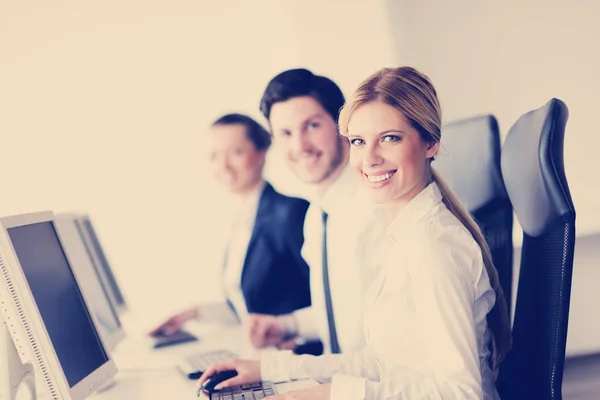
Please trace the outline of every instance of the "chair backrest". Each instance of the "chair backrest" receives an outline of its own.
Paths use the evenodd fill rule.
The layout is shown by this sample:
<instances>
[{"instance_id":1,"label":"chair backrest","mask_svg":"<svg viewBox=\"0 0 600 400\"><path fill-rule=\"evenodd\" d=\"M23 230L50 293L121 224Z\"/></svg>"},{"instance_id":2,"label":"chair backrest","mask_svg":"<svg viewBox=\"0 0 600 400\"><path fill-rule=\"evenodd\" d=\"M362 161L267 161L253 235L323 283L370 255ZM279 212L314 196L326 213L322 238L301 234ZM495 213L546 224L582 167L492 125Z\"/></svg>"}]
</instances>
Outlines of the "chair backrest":
<instances>
[{"instance_id":1,"label":"chair backrest","mask_svg":"<svg viewBox=\"0 0 600 400\"><path fill-rule=\"evenodd\" d=\"M518 119L509 132L502 150L501 165L505 184L519 222L523 229L523 241L517 298L513 328L513 345L501 367L498 387L503 399L562 399L562 382L566 345L575 240L575 211L564 170L563 151L565 127L568 117L568 107L559 99L553 99L541 108L530 112Z\"/></svg>"},{"instance_id":2,"label":"chair backrest","mask_svg":"<svg viewBox=\"0 0 600 400\"><path fill-rule=\"evenodd\" d=\"M499 275L500 284L510 309L513 265L513 244L512 240L513 222L513 211L502 178L500 163L501 150L499 129L496 118L492 115L484 115L447 124L442 129L441 150L432 165L444 180L453 190L478 224L490 248L493 260Z\"/></svg>"}]
</instances>

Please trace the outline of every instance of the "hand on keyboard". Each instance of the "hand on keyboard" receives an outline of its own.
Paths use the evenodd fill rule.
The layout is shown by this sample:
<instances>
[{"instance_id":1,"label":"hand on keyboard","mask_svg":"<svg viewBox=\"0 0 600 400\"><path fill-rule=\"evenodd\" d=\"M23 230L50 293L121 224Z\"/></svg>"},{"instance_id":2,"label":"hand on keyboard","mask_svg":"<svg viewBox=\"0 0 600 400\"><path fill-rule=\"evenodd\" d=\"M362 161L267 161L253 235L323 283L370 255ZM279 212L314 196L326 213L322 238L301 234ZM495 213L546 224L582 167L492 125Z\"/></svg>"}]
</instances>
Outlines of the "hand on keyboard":
<instances>
[{"instance_id":1,"label":"hand on keyboard","mask_svg":"<svg viewBox=\"0 0 600 400\"><path fill-rule=\"evenodd\" d=\"M237 371L237 376L222 382L214 389L219 390L228 387L259 382L261 381L260 366L260 361L254 361L233 359L228 361L217 364L208 368L200 378L198 382L198 387L201 387L204 382L213 375L218 372L233 370Z\"/></svg>"},{"instance_id":2,"label":"hand on keyboard","mask_svg":"<svg viewBox=\"0 0 600 400\"><path fill-rule=\"evenodd\" d=\"M217 351L203 352L190 354L184 358L184 361L177 366L189 379L198 380L205 371L212 366L238 357L236 354L226 350L215 350Z\"/></svg>"}]
</instances>

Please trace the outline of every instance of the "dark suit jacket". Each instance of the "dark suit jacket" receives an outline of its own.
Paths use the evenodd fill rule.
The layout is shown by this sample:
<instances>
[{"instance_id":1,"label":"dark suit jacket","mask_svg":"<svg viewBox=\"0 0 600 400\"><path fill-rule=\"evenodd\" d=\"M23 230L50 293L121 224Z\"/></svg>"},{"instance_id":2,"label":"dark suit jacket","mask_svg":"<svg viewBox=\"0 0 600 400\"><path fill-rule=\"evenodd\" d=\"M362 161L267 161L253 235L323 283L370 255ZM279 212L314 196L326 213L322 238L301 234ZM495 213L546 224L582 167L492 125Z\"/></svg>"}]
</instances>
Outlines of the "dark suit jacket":
<instances>
[{"instance_id":1,"label":"dark suit jacket","mask_svg":"<svg viewBox=\"0 0 600 400\"><path fill-rule=\"evenodd\" d=\"M248 246L242 273L241 286L248 312L275 315L287 314L310 305L309 267L300 254L304 239L303 229L305 217L309 204L306 200L285 196L275 191L270 184L266 183L260 198L254 227Z\"/></svg>"}]
</instances>

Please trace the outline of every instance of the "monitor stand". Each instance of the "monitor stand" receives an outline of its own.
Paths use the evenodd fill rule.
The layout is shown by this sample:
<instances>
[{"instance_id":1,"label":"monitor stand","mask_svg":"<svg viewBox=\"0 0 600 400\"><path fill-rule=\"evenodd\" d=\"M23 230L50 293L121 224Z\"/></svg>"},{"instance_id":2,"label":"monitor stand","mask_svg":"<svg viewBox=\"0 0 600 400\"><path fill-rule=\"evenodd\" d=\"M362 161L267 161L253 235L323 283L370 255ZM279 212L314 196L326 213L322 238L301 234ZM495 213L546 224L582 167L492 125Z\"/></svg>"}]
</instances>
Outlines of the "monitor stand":
<instances>
[{"instance_id":1,"label":"monitor stand","mask_svg":"<svg viewBox=\"0 0 600 400\"><path fill-rule=\"evenodd\" d=\"M34 369L31 363L23 364L9 332L7 325L1 313L0 314L0 365L3 365L0 369L0 399L5 400L16 400L21 384L25 384L28 388L32 399L36 398L36 390Z\"/></svg>"}]
</instances>

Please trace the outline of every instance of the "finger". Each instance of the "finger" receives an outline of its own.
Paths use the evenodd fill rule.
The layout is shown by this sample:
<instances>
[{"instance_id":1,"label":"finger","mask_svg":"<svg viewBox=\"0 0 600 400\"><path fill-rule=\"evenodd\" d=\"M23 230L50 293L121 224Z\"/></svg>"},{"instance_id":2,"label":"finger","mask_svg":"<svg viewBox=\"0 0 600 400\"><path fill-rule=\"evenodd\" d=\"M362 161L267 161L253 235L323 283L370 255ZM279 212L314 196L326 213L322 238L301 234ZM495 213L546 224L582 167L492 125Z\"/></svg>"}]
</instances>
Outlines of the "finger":
<instances>
[{"instance_id":1,"label":"finger","mask_svg":"<svg viewBox=\"0 0 600 400\"><path fill-rule=\"evenodd\" d=\"M216 390L220 390L224 388L232 387L233 386L237 386L249 383L255 383L250 381L247 377L238 375L238 376L229 379L222 382L216 386L215 387Z\"/></svg>"},{"instance_id":2,"label":"finger","mask_svg":"<svg viewBox=\"0 0 600 400\"><path fill-rule=\"evenodd\" d=\"M250 338L250 340L252 344L255 348L258 348L260 343L260 326L258 322L254 322L249 332Z\"/></svg>"},{"instance_id":3,"label":"finger","mask_svg":"<svg viewBox=\"0 0 600 400\"><path fill-rule=\"evenodd\" d=\"M198 386L202 385L208 378L218 372L229 370L236 370L236 361L233 359L217 364L210 367L202 374L197 383Z\"/></svg>"},{"instance_id":4,"label":"finger","mask_svg":"<svg viewBox=\"0 0 600 400\"><path fill-rule=\"evenodd\" d=\"M278 322L274 322L266 325L265 331L263 335L263 340L262 347L271 346L275 346L281 343L284 338L279 334L279 330L276 324Z\"/></svg>"},{"instance_id":5,"label":"finger","mask_svg":"<svg viewBox=\"0 0 600 400\"><path fill-rule=\"evenodd\" d=\"M265 346L268 340L267 336L270 329L270 324L266 323L260 323L256 328L254 345L258 348Z\"/></svg>"},{"instance_id":6,"label":"finger","mask_svg":"<svg viewBox=\"0 0 600 400\"><path fill-rule=\"evenodd\" d=\"M259 323L259 318L255 315L250 315L250 316L247 323L247 330L251 337L255 334L257 327Z\"/></svg>"},{"instance_id":7,"label":"finger","mask_svg":"<svg viewBox=\"0 0 600 400\"><path fill-rule=\"evenodd\" d=\"M293 340L290 340L283 342L277 346L278 349L283 350L295 350L297 346L296 340L295 339L291 339Z\"/></svg>"},{"instance_id":8,"label":"finger","mask_svg":"<svg viewBox=\"0 0 600 400\"><path fill-rule=\"evenodd\" d=\"M172 323L168 324L166 324L159 333L161 335L168 336L174 334L181 328L176 325Z\"/></svg>"},{"instance_id":9,"label":"finger","mask_svg":"<svg viewBox=\"0 0 600 400\"><path fill-rule=\"evenodd\" d=\"M249 314L248 318L248 322L251 326L255 324L256 323L258 319L258 315L256 314Z\"/></svg>"},{"instance_id":10,"label":"finger","mask_svg":"<svg viewBox=\"0 0 600 400\"><path fill-rule=\"evenodd\" d=\"M254 331L254 322L249 320L244 324L244 333L251 339L252 339Z\"/></svg>"},{"instance_id":11,"label":"finger","mask_svg":"<svg viewBox=\"0 0 600 400\"><path fill-rule=\"evenodd\" d=\"M221 371L235 369L233 365L225 362L223 363L216 364L208 368L200 377L197 382L198 386L200 386L209 378L216 373Z\"/></svg>"},{"instance_id":12,"label":"finger","mask_svg":"<svg viewBox=\"0 0 600 400\"><path fill-rule=\"evenodd\" d=\"M177 321L179 322L174 322L168 325L167 329L169 329L173 332L175 332L181 329L185 323L183 322Z\"/></svg>"},{"instance_id":13,"label":"finger","mask_svg":"<svg viewBox=\"0 0 600 400\"><path fill-rule=\"evenodd\" d=\"M180 328L173 324L168 324L170 325L166 325L163 329L163 331L165 335L170 335L174 333L179 330L179 329Z\"/></svg>"},{"instance_id":14,"label":"finger","mask_svg":"<svg viewBox=\"0 0 600 400\"><path fill-rule=\"evenodd\" d=\"M209 368L205 370L198 380L197 383L197 387L198 387L202 386L205 381L211 376L218 371L214 368L216 367L209 367Z\"/></svg>"},{"instance_id":15,"label":"finger","mask_svg":"<svg viewBox=\"0 0 600 400\"><path fill-rule=\"evenodd\" d=\"M165 327L169 324L167 323L163 323L151 331L150 330L149 335L153 335L152 336L156 335L165 329Z\"/></svg>"}]
</instances>

